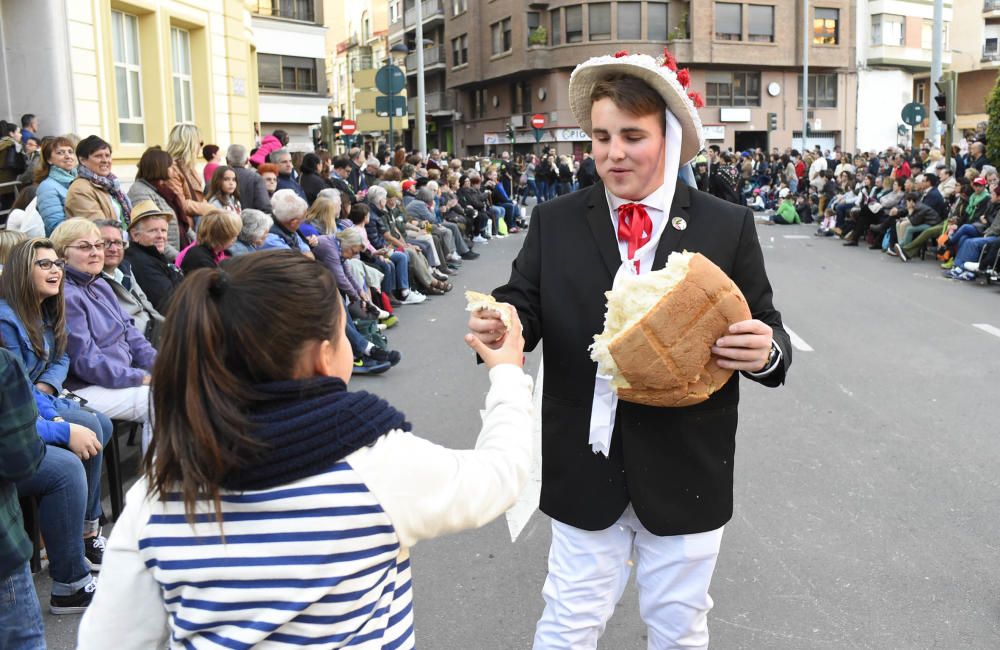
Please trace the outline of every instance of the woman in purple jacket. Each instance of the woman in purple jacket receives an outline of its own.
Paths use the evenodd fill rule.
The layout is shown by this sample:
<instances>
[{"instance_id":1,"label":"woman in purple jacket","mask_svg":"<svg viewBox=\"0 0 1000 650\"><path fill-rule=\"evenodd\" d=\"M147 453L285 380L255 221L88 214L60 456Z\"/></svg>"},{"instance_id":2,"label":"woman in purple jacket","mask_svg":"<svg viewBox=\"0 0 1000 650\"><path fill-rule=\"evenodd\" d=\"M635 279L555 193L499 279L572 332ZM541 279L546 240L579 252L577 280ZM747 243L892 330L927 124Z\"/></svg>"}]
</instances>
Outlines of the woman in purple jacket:
<instances>
[{"instance_id":1,"label":"woman in purple jacket","mask_svg":"<svg viewBox=\"0 0 1000 650\"><path fill-rule=\"evenodd\" d=\"M143 423L143 452L150 439L149 415L149 382L156 351L136 328L130 316L122 310L111 288L101 277L104 261L104 243L98 228L88 219L76 218L64 221L53 233L51 238L58 255L65 260L65 305L70 365L66 386L87 400L90 406L112 418Z\"/></svg>"}]
</instances>

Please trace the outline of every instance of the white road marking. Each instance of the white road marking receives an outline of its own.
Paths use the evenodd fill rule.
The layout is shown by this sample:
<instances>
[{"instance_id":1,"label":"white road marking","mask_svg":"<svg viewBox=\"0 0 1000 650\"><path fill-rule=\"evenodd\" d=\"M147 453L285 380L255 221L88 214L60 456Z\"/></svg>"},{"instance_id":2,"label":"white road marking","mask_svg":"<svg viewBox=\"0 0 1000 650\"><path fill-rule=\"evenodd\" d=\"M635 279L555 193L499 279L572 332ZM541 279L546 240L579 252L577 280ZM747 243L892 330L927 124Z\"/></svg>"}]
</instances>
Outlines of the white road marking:
<instances>
[{"instance_id":1,"label":"white road marking","mask_svg":"<svg viewBox=\"0 0 1000 650\"><path fill-rule=\"evenodd\" d=\"M796 349L805 352L811 352L815 350L786 325L782 326L789 336L792 344Z\"/></svg>"},{"instance_id":2,"label":"white road marking","mask_svg":"<svg viewBox=\"0 0 1000 650\"><path fill-rule=\"evenodd\" d=\"M998 337L1000 337L1000 328L987 324L980 323L978 324L973 324L973 327L977 328L983 331Z\"/></svg>"},{"instance_id":3,"label":"white road marking","mask_svg":"<svg viewBox=\"0 0 1000 650\"><path fill-rule=\"evenodd\" d=\"M543 373L543 362L540 362L537 376L534 385L533 402L534 414L532 463L528 482L515 504L507 511L506 518L512 542L516 542L517 538L539 506L542 477L541 472L541 412Z\"/></svg>"},{"instance_id":4,"label":"white road marking","mask_svg":"<svg viewBox=\"0 0 1000 650\"><path fill-rule=\"evenodd\" d=\"M786 239L811 239L812 237L808 235L784 235L783 238Z\"/></svg>"}]
</instances>

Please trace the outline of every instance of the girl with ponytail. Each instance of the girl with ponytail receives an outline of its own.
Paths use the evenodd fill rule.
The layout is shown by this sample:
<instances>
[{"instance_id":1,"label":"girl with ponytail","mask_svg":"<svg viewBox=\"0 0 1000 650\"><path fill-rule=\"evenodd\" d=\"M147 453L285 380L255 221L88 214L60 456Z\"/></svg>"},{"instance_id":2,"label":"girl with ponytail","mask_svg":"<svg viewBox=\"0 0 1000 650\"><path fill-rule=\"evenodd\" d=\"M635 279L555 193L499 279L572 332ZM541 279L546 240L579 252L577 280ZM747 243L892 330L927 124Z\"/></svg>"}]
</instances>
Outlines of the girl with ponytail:
<instances>
[{"instance_id":1,"label":"girl with ponytail","mask_svg":"<svg viewBox=\"0 0 1000 650\"><path fill-rule=\"evenodd\" d=\"M484 424L474 450L450 450L413 435L404 415L373 394L347 391L354 359L345 335L344 311L334 278L322 265L295 252L274 250L233 258L216 269L202 269L188 275L171 301L160 351L153 371L154 435L141 478L129 492L126 509L115 527L106 551L101 587L80 626L79 648L103 648L110 637L122 648L169 647L248 646L285 643L308 648L412 648L414 644L409 548L418 541L486 524L511 506L526 480L531 453L531 379L521 371L523 344L520 323L516 321L500 350L491 350L469 335L467 341L491 369Z\"/></svg>"}]
</instances>

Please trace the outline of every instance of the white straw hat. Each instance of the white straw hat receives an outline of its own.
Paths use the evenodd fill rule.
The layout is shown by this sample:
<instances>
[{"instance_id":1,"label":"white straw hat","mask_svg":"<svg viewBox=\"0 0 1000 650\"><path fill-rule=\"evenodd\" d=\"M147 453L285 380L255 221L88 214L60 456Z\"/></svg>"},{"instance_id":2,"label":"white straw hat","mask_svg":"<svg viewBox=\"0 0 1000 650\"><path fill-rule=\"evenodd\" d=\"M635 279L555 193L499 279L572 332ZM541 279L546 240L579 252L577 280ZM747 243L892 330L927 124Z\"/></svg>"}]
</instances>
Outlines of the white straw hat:
<instances>
[{"instance_id":1,"label":"white straw hat","mask_svg":"<svg viewBox=\"0 0 1000 650\"><path fill-rule=\"evenodd\" d=\"M611 76L624 74L639 78L658 91L666 103L668 109L678 120L682 129L680 152L680 165L685 164L694 158L705 147L702 124L696 110L704 104L701 98L697 93L686 90L691 78L688 69L678 70L674 57L664 47L664 55L658 59L646 54L629 54L623 50L615 54L591 58L577 66L572 73L569 84L570 106L580 128L591 136L591 103L590 96L596 83Z\"/></svg>"}]
</instances>

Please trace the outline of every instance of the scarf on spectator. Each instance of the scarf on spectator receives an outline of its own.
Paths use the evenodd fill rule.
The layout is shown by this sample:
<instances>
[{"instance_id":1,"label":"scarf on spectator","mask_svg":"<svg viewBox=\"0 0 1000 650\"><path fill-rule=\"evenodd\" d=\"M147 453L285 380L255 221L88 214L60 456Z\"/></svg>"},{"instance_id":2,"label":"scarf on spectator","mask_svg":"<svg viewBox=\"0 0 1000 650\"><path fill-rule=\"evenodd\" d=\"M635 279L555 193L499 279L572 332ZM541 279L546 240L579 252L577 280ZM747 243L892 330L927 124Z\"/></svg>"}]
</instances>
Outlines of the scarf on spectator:
<instances>
[{"instance_id":1,"label":"scarf on spectator","mask_svg":"<svg viewBox=\"0 0 1000 650\"><path fill-rule=\"evenodd\" d=\"M126 231L131 223L130 215L131 211L131 203L127 196L122 190L119 181L115 175L110 173L106 176L99 176L82 164L77 167L78 177L86 179L92 184L109 193L120 205L122 214L121 218Z\"/></svg>"},{"instance_id":2,"label":"scarf on spectator","mask_svg":"<svg viewBox=\"0 0 1000 650\"><path fill-rule=\"evenodd\" d=\"M222 482L222 488L235 491L267 489L321 473L356 450L374 443L378 438L395 429L409 431L412 427L403 414L377 396L363 391L349 392L345 383L339 378L318 377L305 380L288 380L257 385L253 388L261 398L250 408L249 420L253 426L250 435L266 445L267 449L248 465L230 472Z\"/></svg>"},{"instance_id":3,"label":"scarf on spectator","mask_svg":"<svg viewBox=\"0 0 1000 650\"><path fill-rule=\"evenodd\" d=\"M160 180L155 183L155 191L166 201L177 216L177 222L182 244L191 240L186 236L192 225L190 218L187 214L181 197L176 193L167 180Z\"/></svg>"}]
</instances>

